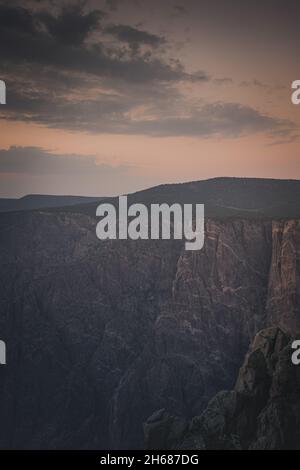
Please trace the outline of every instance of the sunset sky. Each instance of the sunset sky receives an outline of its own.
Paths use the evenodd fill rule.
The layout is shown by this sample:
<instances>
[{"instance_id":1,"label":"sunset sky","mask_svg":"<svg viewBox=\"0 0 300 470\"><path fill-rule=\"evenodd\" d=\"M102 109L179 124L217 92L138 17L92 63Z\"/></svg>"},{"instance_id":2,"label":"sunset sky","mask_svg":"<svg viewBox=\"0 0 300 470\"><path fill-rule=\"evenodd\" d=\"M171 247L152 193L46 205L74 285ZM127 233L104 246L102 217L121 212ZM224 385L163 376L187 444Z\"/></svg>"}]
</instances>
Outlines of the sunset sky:
<instances>
[{"instance_id":1,"label":"sunset sky","mask_svg":"<svg viewBox=\"0 0 300 470\"><path fill-rule=\"evenodd\" d=\"M300 42L300 2L296 0L174 0L0 1L0 78L7 83L7 105L0 105L0 197L20 197L26 194L41 193L45 194L112 195L129 192L162 183L179 182L222 176L285 178L300 179L300 107L291 103L291 82L300 78L299 46Z\"/></svg>"}]
</instances>

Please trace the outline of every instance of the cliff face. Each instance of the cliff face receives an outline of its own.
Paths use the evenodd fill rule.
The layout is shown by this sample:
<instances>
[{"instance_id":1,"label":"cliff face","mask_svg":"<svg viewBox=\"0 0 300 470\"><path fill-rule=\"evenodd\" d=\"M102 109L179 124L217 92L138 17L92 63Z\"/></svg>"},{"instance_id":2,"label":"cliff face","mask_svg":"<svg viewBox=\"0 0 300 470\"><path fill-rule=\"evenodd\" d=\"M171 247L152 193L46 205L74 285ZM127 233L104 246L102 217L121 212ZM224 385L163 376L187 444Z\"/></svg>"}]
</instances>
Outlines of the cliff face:
<instances>
[{"instance_id":1,"label":"cliff face","mask_svg":"<svg viewBox=\"0 0 300 470\"><path fill-rule=\"evenodd\" d=\"M300 331L300 228L300 220L287 220L289 221L273 222L272 233L272 256L269 281L268 297L267 312L269 323L275 325L279 325L286 330L293 334Z\"/></svg>"},{"instance_id":2,"label":"cliff face","mask_svg":"<svg viewBox=\"0 0 300 470\"><path fill-rule=\"evenodd\" d=\"M7 343L7 366L0 368L0 448L135 448L143 446L143 422L156 410L164 408L169 412L187 418L201 414L208 402L218 391L232 388L248 347L255 333L267 324L284 322L294 328L299 316L299 221L270 223L260 220L207 220L205 246L201 252L186 252L181 242L165 241L99 241L95 234L96 221L87 215L81 214L45 212L0 215L1 283L1 307L0 324L1 338Z\"/></svg>"},{"instance_id":3,"label":"cliff face","mask_svg":"<svg viewBox=\"0 0 300 470\"><path fill-rule=\"evenodd\" d=\"M211 400L203 413L191 421L190 425L180 426L176 420L165 413L163 420L161 412L160 419L151 426L151 418L145 425L146 444L151 448L157 435L164 435L164 445L168 448L172 447L186 449L300 449L300 369L291 363L291 338L279 328L271 327L257 334L243 365L240 370L234 390L220 392ZM168 428L165 423L171 423Z\"/></svg>"},{"instance_id":4,"label":"cliff face","mask_svg":"<svg viewBox=\"0 0 300 470\"><path fill-rule=\"evenodd\" d=\"M162 368L161 377L165 370L172 368L174 377L183 376L179 401L175 402L172 396L167 408L173 412L179 411L182 415L193 416L201 411L211 396L218 390L232 386L244 355L255 332L265 324L265 308L267 297L268 276L271 256L271 227L269 223L245 221L217 222L210 219L206 225L205 248L199 252L182 251L179 257L172 289L172 304L157 318L155 332L156 345Z\"/></svg>"}]
</instances>

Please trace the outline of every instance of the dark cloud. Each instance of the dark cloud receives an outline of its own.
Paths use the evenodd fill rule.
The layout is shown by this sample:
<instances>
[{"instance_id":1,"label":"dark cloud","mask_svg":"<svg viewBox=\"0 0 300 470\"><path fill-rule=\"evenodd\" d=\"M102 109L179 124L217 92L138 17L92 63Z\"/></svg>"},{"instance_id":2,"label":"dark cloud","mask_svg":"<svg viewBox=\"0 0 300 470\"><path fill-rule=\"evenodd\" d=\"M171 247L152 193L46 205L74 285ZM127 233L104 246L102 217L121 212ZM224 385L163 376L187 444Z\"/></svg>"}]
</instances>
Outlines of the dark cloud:
<instances>
[{"instance_id":1,"label":"dark cloud","mask_svg":"<svg viewBox=\"0 0 300 470\"><path fill-rule=\"evenodd\" d=\"M280 85L272 83L266 83L261 81L257 79L255 79L251 80L242 81L239 86L246 87L255 87L263 89L267 92L270 93L273 91L283 90L285 87L282 85Z\"/></svg>"},{"instance_id":2,"label":"dark cloud","mask_svg":"<svg viewBox=\"0 0 300 470\"><path fill-rule=\"evenodd\" d=\"M86 17L90 19L79 35L80 41L72 38L72 44L61 43L61 38L40 27L41 16L45 22L45 13L32 13L30 22L24 9L10 8L15 15L22 27L8 28L3 24L0 29L0 51L4 73L2 77L7 82L7 106L0 109L2 119L39 123L50 127L94 132L131 133L131 128L129 114L138 107L143 108L146 115L150 113L155 114L174 113L180 94L173 89L179 80L190 80L205 81L209 79L204 72L199 72L194 75L186 73L179 62L166 63L158 57L138 52L128 54L120 47L105 48L102 44L85 44L84 40L95 23L91 16L83 14L82 9L76 11L77 18ZM140 32L138 40L157 45L156 37L143 31L133 30ZM66 13L62 13L54 18L63 18Z\"/></svg>"},{"instance_id":3,"label":"dark cloud","mask_svg":"<svg viewBox=\"0 0 300 470\"><path fill-rule=\"evenodd\" d=\"M112 47L107 47L99 41L89 45L83 44L84 40L99 19L100 11L95 11L85 15L80 10L70 10L56 18L49 14L31 13L23 8L0 5L0 55L5 69L11 64L38 64L42 67L48 66L66 70L91 74L100 77L115 77L130 82L149 82L154 80L165 81L188 80L194 77L186 72L179 61L166 61L159 57L152 55L149 51L141 53L136 49L135 54L129 53L118 44ZM157 45L158 40L154 35L132 28L135 35L139 34L139 40ZM76 21L71 22L68 28L64 29L62 25L66 22L65 16L71 15ZM47 28L46 32L41 27L41 21L45 21ZM10 21L6 23L6 16L10 17ZM81 24L80 29L75 25Z\"/></svg>"},{"instance_id":4,"label":"dark cloud","mask_svg":"<svg viewBox=\"0 0 300 470\"><path fill-rule=\"evenodd\" d=\"M295 132L296 127L295 124L288 120L274 118L263 114L253 108L235 103L215 103L208 104L193 112L190 116L166 118L140 121L136 123L131 123L131 133L142 133L154 136L178 136L213 137L236 138L245 135L249 135L262 132L267 133L273 136L288 136Z\"/></svg>"},{"instance_id":5,"label":"dark cloud","mask_svg":"<svg viewBox=\"0 0 300 470\"><path fill-rule=\"evenodd\" d=\"M76 81L71 83L74 87L72 99L65 95L65 84L56 81L57 88L49 91L47 76L39 75L39 85L44 83L48 86L35 87L35 82L28 82L27 88L23 82L7 82L8 94L6 107L0 107L0 118L8 120L28 122L34 122L51 127L93 132L130 133L130 121L129 116L138 108L143 108L142 116L172 114L178 112L178 107L182 107L182 98L175 88L163 84L159 86L152 84L145 86L136 84L132 87L116 84L119 90L110 92L98 90L96 81L92 83L94 89L87 88L90 82L86 82L86 88L76 89ZM65 77L55 77L63 81Z\"/></svg>"},{"instance_id":6,"label":"dark cloud","mask_svg":"<svg viewBox=\"0 0 300 470\"><path fill-rule=\"evenodd\" d=\"M11 98L11 105L6 107L5 119L31 121L51 127L96 133L137 134L160 137L172 136L215 137L233 138L263 132L277 138L289 139L296 131L296 126L291 121L275 118L264 114L253 108L236 103L212 103L201 106L188 105L181 95L175 93L168 95L164 87L159 91L153 92L147 100L143 89L140 97L136 94L128 95L111 94L103 93L89 99L80 98L69 100L60 100L54 95L44 95L31 91L23 94L19 88ZM136 117L135 110L143 106L143 111Z\"/></svg>"},{"instance_id":7,"label":"dark cloud","mask_svg":"<svg viewBox=\"0 0 300 470\"><path fill-rule=\"evenodd\" d=\"M188 74L178 60L165 60L157 51L164 42L164 38L134 27L125 25L110 25L109 30L114 39L107 41L107 28L98 24L105 17L100 10L85 10L83 3L73 6L37 9L31 9L12 4L8 6L0 2L0 53L2 64L2 77L7 83L7 106L0 109L2 119L39 123L51 127L94 132L131 133L130 114L138 107L144 109L145 118L148 114L162 115L174 113L180 94L173 89L181 80L202 82L210 79L204 71ZM91 42L89 37L92 32L96 35ZM149 46L144 50L141 46Z\"/></svg>"},{"instance_id":8,"label":"dark cloud","mask_svg":"<svg viewBox=\"0 0 300 470\"><path fill-rule=\"evenodd\" d=\"M96 195L125 193L137 185L137 181L133 166L124 164L115 166L104 163L98 163L95 156L71 154L61 154L37 147L19 147L13 146L8 149L0 149L0 193L4 196L22 196L29 193L46 194L69 194ZM140 182L142 188L147 182L147 178Z\"/></svg>"},{"instance_id":9,"label":"dark cloud","mask_svg":"<svg viewBox=\"0 0 300 470\"><path fill-rule=\"evenodd\" d=\"M13 6L5 4L0 4L0 24L1 30L8 30L15 34L19 35L26 34L32 35L36 34L37 30L37 24L33 16L30 11L20 6Z\"/></svg>"},{"instance_id":10,"label":"dark cloud","mask_svg":"<svg viewBox=\"0 0 300 470\"><path fill-rule=\"evenodd\" d=\"M63 7L61 11L57 16L53 16L50 12L44 11L38 15L37 15L39 19L46 27L51 36L60 42L64 44L78 45L82 44L91 32L97 30L101 19L105 18L105 12L98 10L94 10L85 14L81 6L70 5Z\"/></svg>"},{"instance_id":11,"label":"dark cloud","mask_svg":"<svg viewBox=\"0 0 300 470\"><path fill-rule=\"evenodd\" d=\"M166 41L165 38L127 25L117 24L119 25L112 25L106 28L106 32L116 37L119 41L127 43L134 49L138 49L140 46L145 45L156 48L167 42Z\"/></svg>"},{"instance_id":12,"label":"dark cloud","mask_svg":"<svg viewBox=\"0 0 300 470\"><path fill-rule=\"evenodd\" d=\"M0 149L0 173L39 175L65 175L78 174L83 176L99 174L97 175L110 174L116 172L126 172L130 167L124 166L113 167L105 164L97 164L95 156L82 156L74 154L56 154L38 147L21 147L13 146L8 149Z\"/></svg>"},{"instance_id":13,"label":"dark cloud","mask_svg":"<svg viewBox=\"0 0 300 470\"><path fill-rule=\"evenodd\" d=\"M10 120L17 120L25 122L34 122L57 128L75 129L85 131L95 122L100 128L100 123L104 129L112 126L115 121L120 122L125 114L135 105L136 101L112 94L100 93L90 99L79 96L75 99L70 100L64 97L58 96L55 92L49 93L33 89L23 90L21 86L10 90L7 101L10 103L4 108L0 109L3 114L0 117Z\"/></svg>"}]
</instances>

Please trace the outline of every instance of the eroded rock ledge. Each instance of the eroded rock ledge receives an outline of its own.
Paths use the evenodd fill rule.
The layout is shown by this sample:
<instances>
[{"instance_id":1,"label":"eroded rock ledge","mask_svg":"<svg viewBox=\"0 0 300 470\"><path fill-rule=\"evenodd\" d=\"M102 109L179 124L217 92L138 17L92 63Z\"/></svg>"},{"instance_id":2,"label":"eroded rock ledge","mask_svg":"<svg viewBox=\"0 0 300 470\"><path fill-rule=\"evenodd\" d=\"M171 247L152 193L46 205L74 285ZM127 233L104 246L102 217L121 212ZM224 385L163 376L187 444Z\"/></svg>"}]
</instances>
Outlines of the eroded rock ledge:
<instances>
[{"instance_id":1,"label":"eroded rock ledge","mask_svg":"<svg viewBox=\"0 0 300 470\"><path fill-rule=\"evenodd\" d=\"M151 449L155 443L157 449L157 437L161 436L162 448L197 449L300 449L300 368L291 363L291 337L278 327L272 327L260 331L255 338L240 370L236 384L232 391L221 391L211 400L203 413L199 416L193 418L189 424L184 426L184 419L172 417L161 411L155 422L152 417L148 419L144 426L146 442L146 446Z\"/></svg>"}]
</instances>

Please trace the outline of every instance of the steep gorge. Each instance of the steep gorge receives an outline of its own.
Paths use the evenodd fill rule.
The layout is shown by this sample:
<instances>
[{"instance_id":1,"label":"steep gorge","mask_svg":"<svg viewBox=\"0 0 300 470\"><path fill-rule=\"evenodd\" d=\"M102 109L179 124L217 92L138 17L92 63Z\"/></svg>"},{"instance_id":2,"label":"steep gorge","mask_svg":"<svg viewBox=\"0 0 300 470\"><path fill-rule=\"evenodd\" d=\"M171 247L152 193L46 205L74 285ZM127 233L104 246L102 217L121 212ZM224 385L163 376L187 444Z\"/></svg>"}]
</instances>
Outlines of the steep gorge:
<instances>
[{"instance_id":1,"label":"steep gorge","mask_svg":"<svg viewBox=\"0 0 300 470\"><path fill-rule=\"evenodd\" d=\"M0 215L1 285L0 332L7 345L7 366L0 369L0 448L143 448L143 422L157 409L164 408L171 413L188 418L199 415L218 391L232 388L249 345L257 331L272 324L295 330L299 325L299 272L300 220L275 221L259 219L206 219L205 248L199 252L186 252L180 241L99 241L95 235L95 219L88 215L62 210L4 214Z\"/></svg>"}]
</instances>

